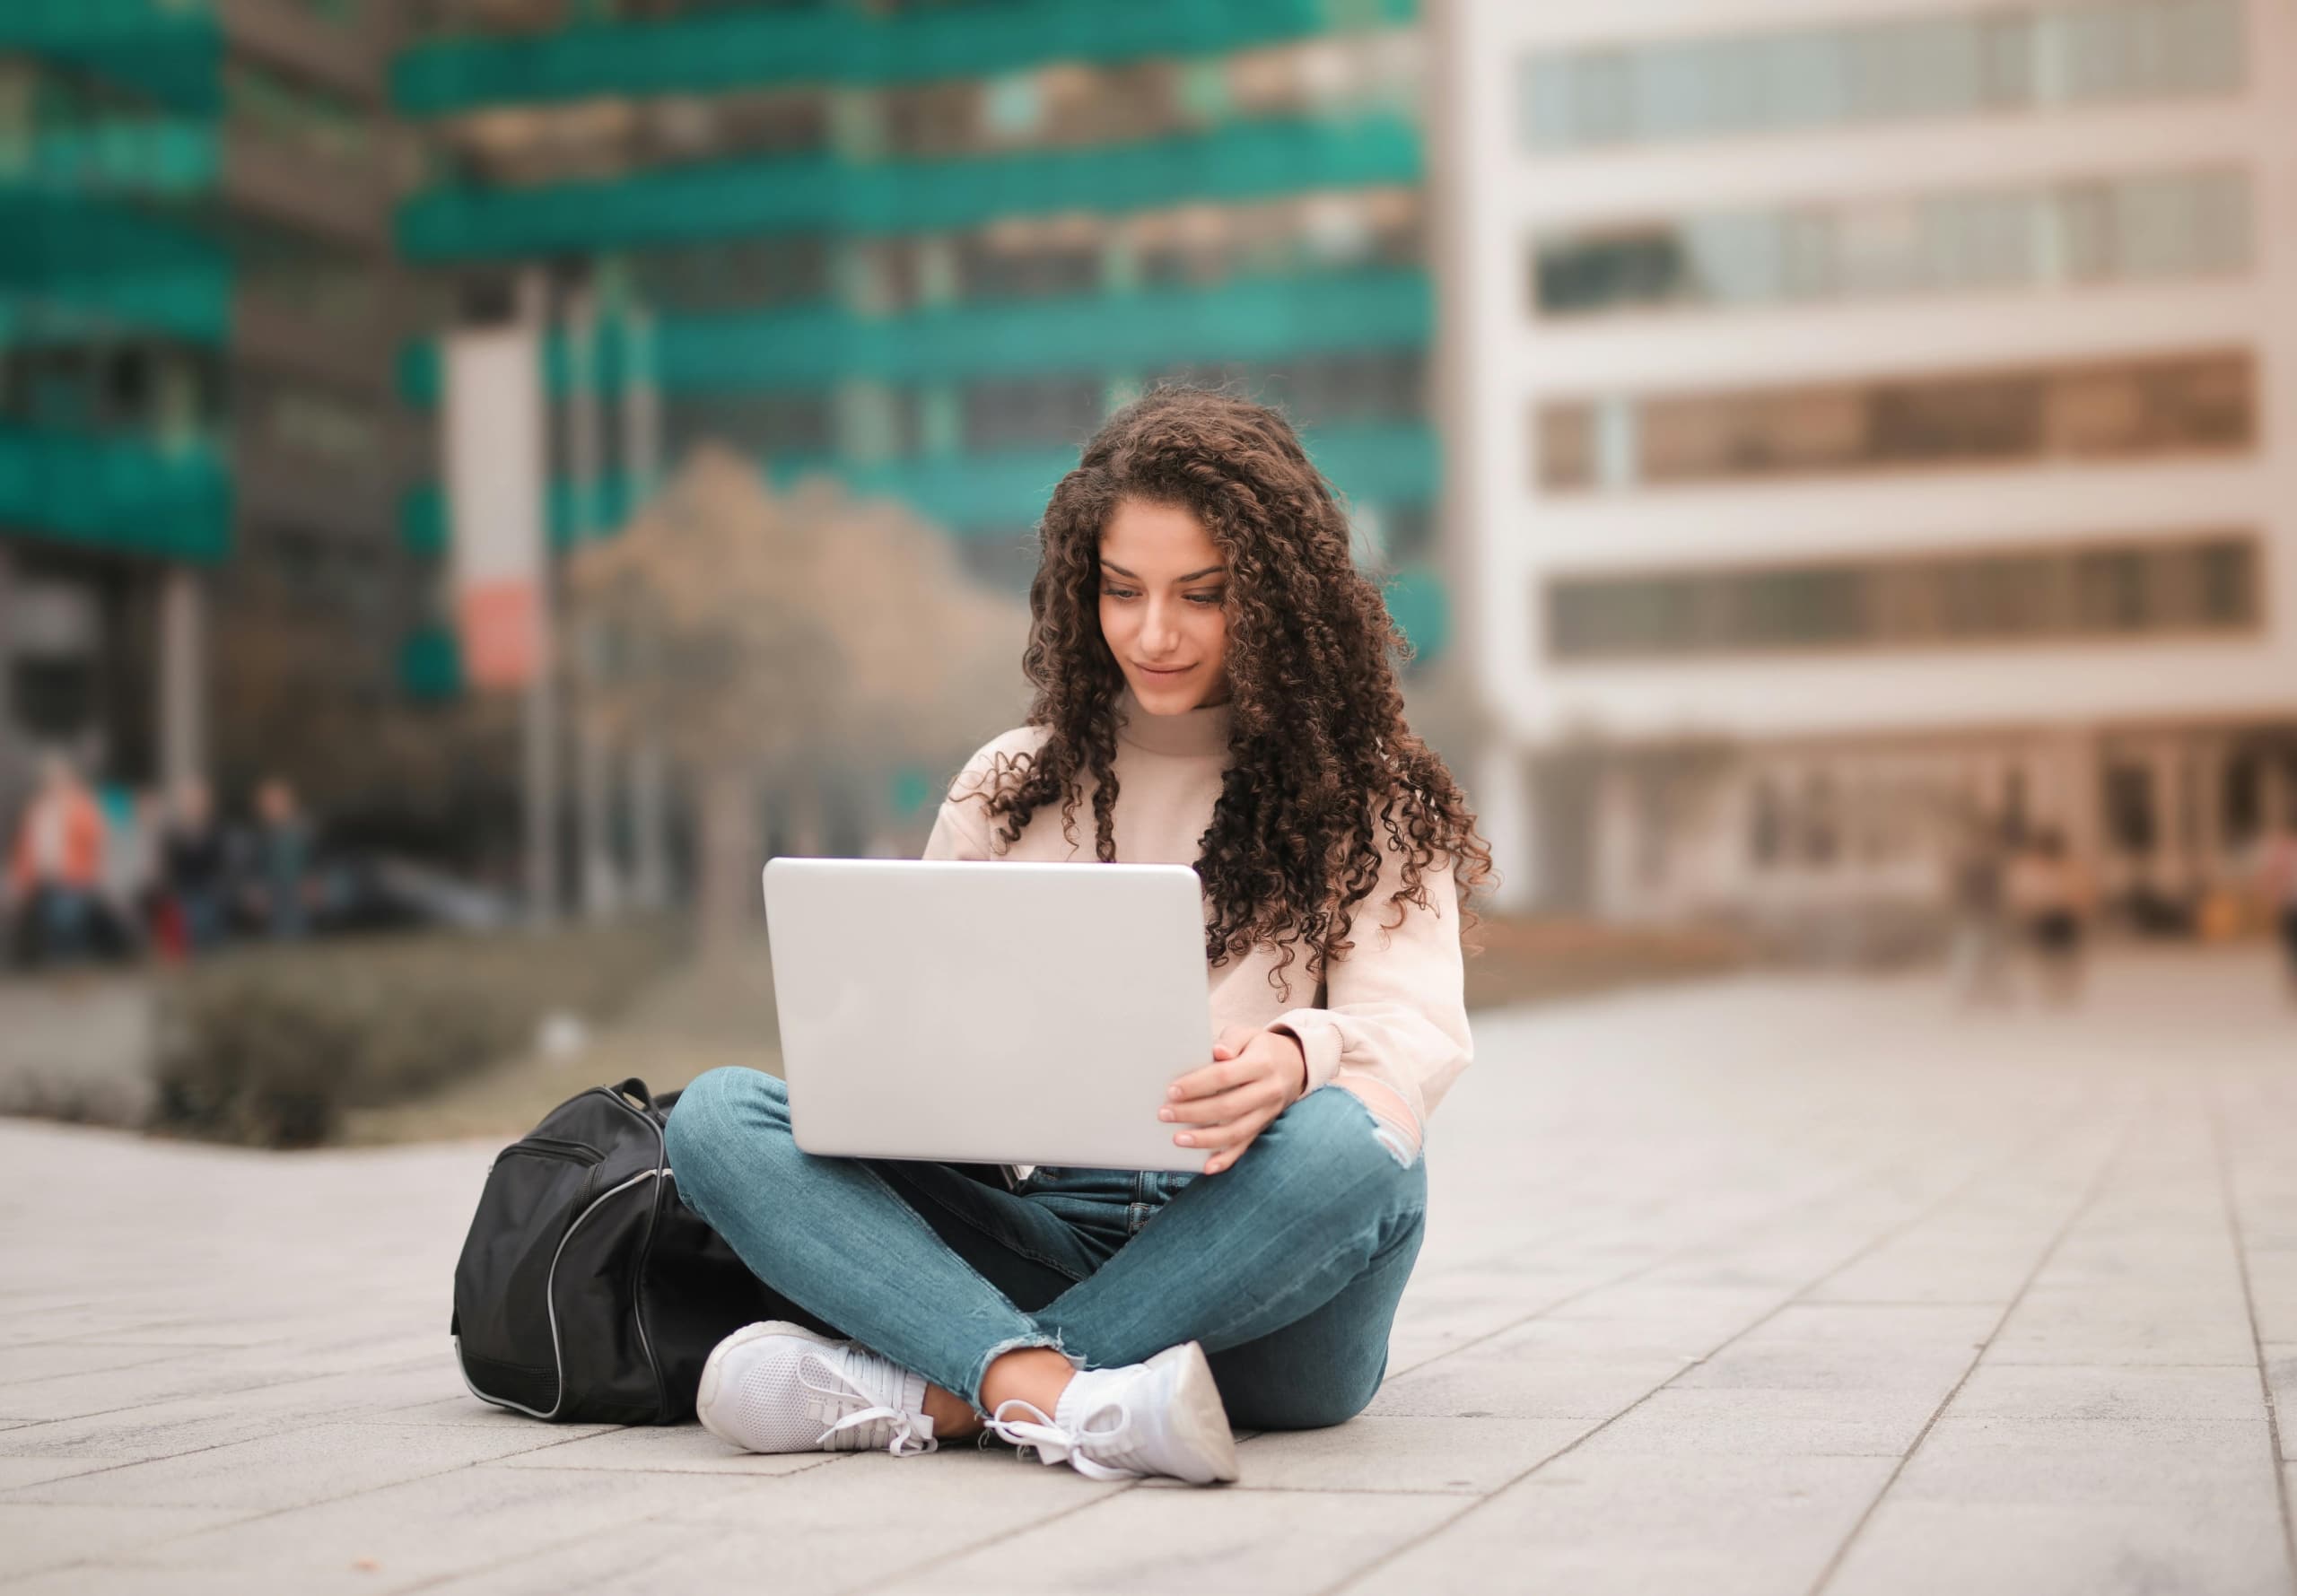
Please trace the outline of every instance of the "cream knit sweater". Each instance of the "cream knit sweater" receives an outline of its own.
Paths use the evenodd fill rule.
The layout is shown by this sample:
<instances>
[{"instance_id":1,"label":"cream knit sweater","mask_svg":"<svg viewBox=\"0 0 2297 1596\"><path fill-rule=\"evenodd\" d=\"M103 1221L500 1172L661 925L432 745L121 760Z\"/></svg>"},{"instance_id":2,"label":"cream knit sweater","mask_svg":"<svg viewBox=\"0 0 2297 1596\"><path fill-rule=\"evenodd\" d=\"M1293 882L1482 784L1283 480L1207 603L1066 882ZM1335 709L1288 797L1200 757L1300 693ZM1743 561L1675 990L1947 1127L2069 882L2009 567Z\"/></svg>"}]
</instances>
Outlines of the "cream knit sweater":
<instances>
[{"instance_id":1,"label":"cream knit sweater","mask_svg":"<svg viewBox=\"0 0 2297 1596\"><path fill-rule=\"evenodd\" d=\"M1298 1039L1306 1054L1309 1090L1352 1075L1386 1086L1411 1108L1421 1124L1472 1056L1455 894L1440 859L1428 885L1433 908L1402 905L1401 925L1386 929L1398 911L1388 901L1402 881L1392 851L1372 894L1356 906L1355 947L1327 971L1323 990L1303 990L1306 953L1296 946L1286 992L1271 981L1278 956L1262 947L1208 972L1213 1033L1235 1025L1286 1029ZM1122 862L1194 864L1228 764L1229 711L1225 705L1200 708L1178 716L1148 716L1127 690L1122 698L1114 769L1120 789L1114 825L1116 857ZM978 751L950 787L924 852L928 859L1089 861L1094 858L1091 775L1082 773L1075 848L1064 837L1059 804L1038 809L1010 850L998 853L981 793L997 755L1033 753L1044 740L1042 728L1024 728L1006 733Z\"/></svg>"}]
</instances>

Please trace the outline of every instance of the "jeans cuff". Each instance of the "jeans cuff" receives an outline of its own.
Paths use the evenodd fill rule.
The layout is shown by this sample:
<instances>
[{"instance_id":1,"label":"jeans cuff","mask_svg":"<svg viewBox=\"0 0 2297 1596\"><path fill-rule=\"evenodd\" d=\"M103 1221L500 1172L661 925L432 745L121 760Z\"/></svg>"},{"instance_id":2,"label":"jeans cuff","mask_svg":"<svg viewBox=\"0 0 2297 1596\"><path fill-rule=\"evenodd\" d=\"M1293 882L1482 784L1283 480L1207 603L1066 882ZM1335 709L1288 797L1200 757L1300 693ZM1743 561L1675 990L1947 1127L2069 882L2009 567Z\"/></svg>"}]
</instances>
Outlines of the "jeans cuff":
<instances>
[{"instance_id":1,"label":"jeans cuff","mask_svg":"<svg viewBox=\"0 0 2297 1596\"><path fill-rule=\"evenodd\" d=\"M1068 1352L1059 1332L1033 1331L996 1343L984 1352L972 1369L968 1391L963 1393L976 1411L987 1416L988 1411L983 1400L982 1385L990 1366L1000 1357L1009 1352L1045 1347L1059 1353L1075 1368L1082 1368L1084 1360Z\"/></svg>"}]
</instances>

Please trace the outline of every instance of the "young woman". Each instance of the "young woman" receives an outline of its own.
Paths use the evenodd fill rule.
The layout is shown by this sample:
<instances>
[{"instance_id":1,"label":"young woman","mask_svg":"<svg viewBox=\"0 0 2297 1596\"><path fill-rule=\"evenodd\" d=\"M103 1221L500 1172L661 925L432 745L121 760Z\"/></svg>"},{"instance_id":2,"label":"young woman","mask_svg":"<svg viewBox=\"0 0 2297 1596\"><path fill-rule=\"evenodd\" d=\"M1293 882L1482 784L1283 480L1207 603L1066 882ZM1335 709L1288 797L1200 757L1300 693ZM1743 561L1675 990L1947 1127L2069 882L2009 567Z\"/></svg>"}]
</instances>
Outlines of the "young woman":
<instances>
[{"instance_id":1,"label":"young woman","mask_svg":"<svg viewBox=\"0 0 2297 1596\"><path fill-rule=\"evenodd\" d=\"M1463 999L1462 918L1491 864L1455 781L1405 725L1393 663L1401 642L1376 585L1355 568L1345 514L1285 420L1268 408L1209 391L1172 388L1126 406L1104 424L1047 505L1024 668L1036 693L1027 724L983 747L953 783L925 851L930 859L1187 862L1204 882L1210 1005L1218 1039L1209 1061L1179 1076L1161 1112L1179 1145L1205 1153L1200 1175L1039 1166L1011 1193L938 1164L813 1157L794 1148L782 1084L751 1069L713 1070L687 1088L668 1126L680 1191L772 1288L851 1341L782 1321L748 1326L713 1351L700 1386L700 1417L715 1435L755 1452L883 1446L899 1455L988 1430L1095 1478L1154 1473L1201 1483L1236 1477L1229 1421L1254 1429L1333 1426L1361 1411L1381 1383L1392 1319L1419 1245L1425 1205L1422 1126L1472 1052ZM1094 1038L1078 1036L1079 1068L1090 1068Z\"/></svg>"}]
</instances>

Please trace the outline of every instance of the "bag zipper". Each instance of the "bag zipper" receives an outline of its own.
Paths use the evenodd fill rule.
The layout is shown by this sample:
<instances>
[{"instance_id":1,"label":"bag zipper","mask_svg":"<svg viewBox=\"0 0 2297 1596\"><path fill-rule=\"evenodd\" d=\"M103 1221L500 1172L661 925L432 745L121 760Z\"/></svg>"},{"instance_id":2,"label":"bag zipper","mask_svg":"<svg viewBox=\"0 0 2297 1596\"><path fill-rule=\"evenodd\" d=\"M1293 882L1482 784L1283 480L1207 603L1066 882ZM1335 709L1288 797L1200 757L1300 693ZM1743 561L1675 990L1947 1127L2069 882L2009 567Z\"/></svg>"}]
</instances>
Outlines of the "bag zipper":
<instances>
[{"instance_id":1,"label":"bag zipper","mask_svg":"<svg viewBox=\"0 0 2297 1596\"><path fill-rule=\"evenodd\" d=\"M558 1158L587 1165L594 1165L603 1161L604 1155L598 1150L584 1144L548 1138L527 1138L503 1149L503 1153L522 1153L533 1156Z\"/></svg>"}]
</instances>

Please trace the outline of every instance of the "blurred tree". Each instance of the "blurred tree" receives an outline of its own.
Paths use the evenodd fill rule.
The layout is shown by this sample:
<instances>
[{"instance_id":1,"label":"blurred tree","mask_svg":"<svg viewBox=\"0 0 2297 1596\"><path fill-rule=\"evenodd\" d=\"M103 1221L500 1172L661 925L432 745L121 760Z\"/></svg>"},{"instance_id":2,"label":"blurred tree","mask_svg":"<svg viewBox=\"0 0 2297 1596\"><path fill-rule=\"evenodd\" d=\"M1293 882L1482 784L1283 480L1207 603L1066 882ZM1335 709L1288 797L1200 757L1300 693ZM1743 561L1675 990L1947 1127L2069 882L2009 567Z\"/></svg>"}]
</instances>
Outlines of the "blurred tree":
<instances>
[{"instance_id":1,"label":"blurred tree","mask_svg":"<svg viewBox=\"0 0 2297 1596\"><path fill-rule=\"evenodd\" d=\"M1018 603L983 589L958 566L949 539L893 502L857 500L825 478L777 495L747 458L718 446L696 449L619 537L587 547L570 563L567 614L581 706L612 739L647 728L683 772L695 801L698 842L697 930L705 958L736 946L755 901L761 791L771 794L799 846L818 845L824 791L888 794L895 769L918 763L948 767L1017 719L1022 698L1017 660L1026 619Z\"/></svg>"}]
</instances>

